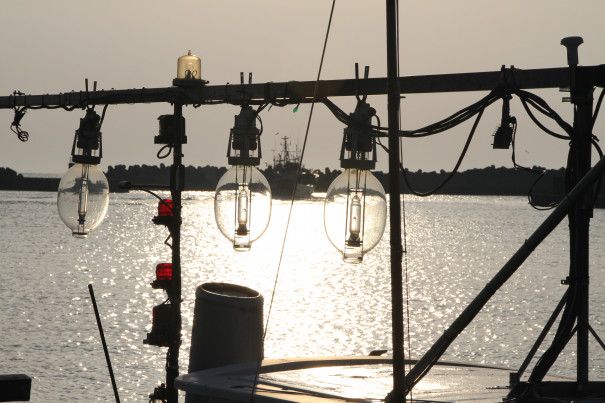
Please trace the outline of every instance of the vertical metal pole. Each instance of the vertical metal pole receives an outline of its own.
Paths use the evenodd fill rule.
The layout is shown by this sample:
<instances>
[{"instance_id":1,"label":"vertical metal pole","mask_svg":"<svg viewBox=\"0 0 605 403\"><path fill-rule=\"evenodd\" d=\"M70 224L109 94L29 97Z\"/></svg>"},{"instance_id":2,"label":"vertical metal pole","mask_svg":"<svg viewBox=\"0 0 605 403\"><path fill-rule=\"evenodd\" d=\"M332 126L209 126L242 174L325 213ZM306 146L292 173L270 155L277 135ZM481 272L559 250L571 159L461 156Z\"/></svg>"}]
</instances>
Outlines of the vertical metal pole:
<instances>
[{"instance_id":1,"label":"vertical metal pole","mask_svg":"<svg viewBox=\"0 0 605 403\"><path fill-rule=\"evenodd\" d=\"M167 355L166 384L169 403L178 402L178 391L174 385L174 380L179 376L179 350L181 342L181 259L180 255L182 198L181 194L184 187L184 168L182 164L182 146L184 138L184 128L182 120L182 104L174 103L174 114L179 126L178 134L178 138L173 147L173 164L171 168L170 186L173 203L173 221L171 230L172 242L172 273L173 279L171 284L173 288L172 292L173 298L171 301L173 316L171 320L171 326L170 343Z\"/></svg>"},{"instance_id":2,"label":"vertical metal pole","mask_svg":"<svg viewBox=\"0 0 605 403\"><path fill-rule=\"evenodd\" d=\"M593 205L593 192L589 191L585 193L581 201L577 203L573 212L576 218L575 256L575 278L572 277L577 290L576 304L577 308L577 375L578 391L582 392L588 382L589 352L588 344L589 328L588 316L589 312L589 228ZM574 122L575 162L578 182L590 169L591 165L592 110L593 105L592 88L586 86L582 80L581 69L576 74L576 83L578 87L575 96L572 92L572 100L575 105Z\"/></svg>"},{"instance_id":3,"label":"vertical metal pole","mask_svg":"<svg viewBox=\"0 0 605 403\"><path fill-rule=\"evenodd\" d=\"M575 205L569 215L571 244L570 249L571 262L570 267L570 276L571 286L575 288L576 296L574 305L577 317L577 392L583 392L588 382L588 372L589 350L588 345L589 323L588 319L589 307L589 227L594 201L593 192L588 191ZM586 174L590 170L591 166L592 112L593 106L592 85L584 76L582 68L578 66L578 48L583 42L582 37L568 37L561 40L561 44L567 48L567 56L570 73L570 82L571 100L574 105L574 121L570 167L572 171L571 186L575 186Z\"/></svg>"},{"instance_id":4,"label":"vertical metal pole","mask_svg":"<svg viewBox=\"0 0 605 403\"><path fill-rule=\"evenodd\" d=\"M392 304L393 390L389 397L389 402L406 402L404 386L405 382L404 339L402 253L399 168L399 120L400 98L398 71L398 40L397 36L398 0L387 0L386 9L387 49L388 116L389 171L390 229Z\"/></svg>"}]
</instances>

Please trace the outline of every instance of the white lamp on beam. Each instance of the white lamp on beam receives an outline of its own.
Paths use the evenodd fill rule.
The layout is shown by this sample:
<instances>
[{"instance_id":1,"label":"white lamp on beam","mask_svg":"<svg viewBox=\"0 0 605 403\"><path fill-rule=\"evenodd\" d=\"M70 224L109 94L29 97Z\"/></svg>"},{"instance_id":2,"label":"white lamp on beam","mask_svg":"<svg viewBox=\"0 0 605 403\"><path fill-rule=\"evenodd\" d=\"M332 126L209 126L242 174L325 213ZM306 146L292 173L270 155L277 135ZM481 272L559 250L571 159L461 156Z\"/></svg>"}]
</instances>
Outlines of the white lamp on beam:
<instances>
[{"instance_id":1,"label":"white lamp on beam","mask_svg":"<svg viewBox=\"0 0 605 403\"><path fill-rule=\"evenodd\" d=\"M215 195L215 218L218 226L223 235L232 242L235 251L248 251L252 243L264 233L270 220L272 195L268 182L262 173L256 168L260 163L261 154L260 139L260 132L256 125L256 113L249 105L243 105L239 115L235 116L235 126L231 129L227 157L231 167L218 182Z\"/></svg>"},{"instance_id":2,"label":"white lamp on beam","mask_svg":"<svg viewBox=\"0 0 605 403\"><path fill-rule=\"evenodd\" d=\"M85 117L80 120L80 127L75 133L72 149L72 164L61 180L59 185L57 203L59 215L66 226L72 230L72 235L77 238L86 238L89 232L98 226L106 216L109 200L109 186L105 175L98 168L102 155L102 144L100 128L100 117L94 110L88 108Z\"/></svg>"},{"instance_id":3,"label":"white lamp on beam","mask_svg":"<svg viewBox=\"0 0 605 403\"><path fill-rule=\"evenodd\" d=\"M327 190L324 208L324 222L326 233L331 242L342 254L344 261L350 263L361 263L365 254L376 246L383 235L386 223L386 197L383 187L370 170L375 168L376 160L376 144L371 132L371 120L376 111L363 100L359 100L355 112L349 116L354 123L345 128L341 152L341 167L346 170L334 180Z\"/></svg>"}]
</instances>

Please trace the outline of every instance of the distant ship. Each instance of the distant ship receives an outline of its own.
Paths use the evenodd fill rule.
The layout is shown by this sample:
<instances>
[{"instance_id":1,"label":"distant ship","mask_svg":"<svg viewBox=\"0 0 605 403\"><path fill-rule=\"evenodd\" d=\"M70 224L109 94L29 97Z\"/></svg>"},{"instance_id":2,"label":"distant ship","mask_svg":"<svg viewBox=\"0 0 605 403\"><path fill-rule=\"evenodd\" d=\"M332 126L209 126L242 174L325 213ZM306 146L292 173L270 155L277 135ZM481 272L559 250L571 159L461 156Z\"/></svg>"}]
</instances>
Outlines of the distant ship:
<instances>
[{"instance_id":1,"label":"distant ship","mask_svg":"<svg viewBox=\"0 0 605 403\"><path fill-rule=\"evenodd\" d=\"M296 199L303 199L310 198L314 190L316 178L312 171L300 166L300 155L297 145L293 152L290 148L289 138L285 136L281 140L281 151L275 154L273 160L273 165L268 166L264 171L266 177L269 182L274 199L288 200L292 198L293 192ZM300 167L300 176L297 182L297 175Z\"/></svg>"}]
</instances>

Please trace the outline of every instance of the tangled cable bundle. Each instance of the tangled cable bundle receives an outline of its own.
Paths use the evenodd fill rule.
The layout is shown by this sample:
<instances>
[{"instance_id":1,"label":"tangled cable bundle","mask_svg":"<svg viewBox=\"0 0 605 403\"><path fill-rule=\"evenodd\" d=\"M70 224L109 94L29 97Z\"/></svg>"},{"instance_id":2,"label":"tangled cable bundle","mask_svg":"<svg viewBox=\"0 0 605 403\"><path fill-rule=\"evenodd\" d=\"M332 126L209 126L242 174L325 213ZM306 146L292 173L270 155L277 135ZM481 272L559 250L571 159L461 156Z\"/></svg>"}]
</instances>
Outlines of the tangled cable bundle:
<instances>
[{"instance_id":1,"label":"tangled cable bundle","mask_svg":"<svg viewBox=\"0 0 605 403\"><path fill-rule=\"evenodd\" d=\"M502 84L491 91L488 95L476 102L441 120L421 128L413 130L400 130L398 135L402 138L420 138L430 136L447 131L476 116L475 121L468 136L462 151L453 169L443 181L433 189L424 192L414 189L408 179L406 170L400 161L400 170L404 181L410 192L415 195L424 197L432 195L444 187L457 172L464 158L482 115L485 109L500 99L510 99L513 94L517 96L530 119L544 132L556 138L569 141L574 134L573 127L562 119L540 96L527 91L518 89L506 84ZM320 100L339 121L346 125L363 129L376 138L379 145L388 153L387 148L380 143L380 138L387 136L387 128L380 126L379 120L377 125L363 126L326 97ZM522 166L516 162L515 151L516 119L512 126L512 157L513 165L516 169L523 170L539 175L528 191L528 200L530 205L537 209L548 209L556 207L558 203L549 203L542 205L535 201L532 194L537 183L543 178L546 171ZM532 108L552 120L563 130L564 134L557 133L547 128L532 112ZM605 94L604 88L600 95L594 112L592 125L594 125ZM604 156L598 144L598 138L593 135L591 141L600 157ZM598 186L595 194L598 194Z\"/></svg>"}]
</instances>

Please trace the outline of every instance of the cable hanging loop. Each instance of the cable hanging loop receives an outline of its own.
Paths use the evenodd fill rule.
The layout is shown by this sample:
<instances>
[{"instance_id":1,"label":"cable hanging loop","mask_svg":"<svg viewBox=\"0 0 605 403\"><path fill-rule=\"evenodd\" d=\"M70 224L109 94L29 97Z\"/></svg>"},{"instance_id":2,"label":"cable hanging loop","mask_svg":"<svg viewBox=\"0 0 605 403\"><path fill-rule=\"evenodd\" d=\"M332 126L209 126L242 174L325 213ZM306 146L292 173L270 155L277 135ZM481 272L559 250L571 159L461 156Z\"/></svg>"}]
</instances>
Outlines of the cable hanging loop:
<instances>
[{"instance_id":1,"label":"cable hanging loop","mask_svg":"<svg viewBox=\"0 0 605 403\"><path fill-rule=\"evenodd\" d=\"M405 183L411 193L417 196L426 197L434 194L446 185L457 172L465 156L475 132L479 122L484 112L485 108L484 108L479 111L476 119L470 132L461 154L452 172L448 175L444 181L433 189L427 192L420 192L413 189L410 184L405 170L402 163L400 161L399 167L402 174Z\"/></svg>"},{"instance_id":2,"label":"cable hanging loop","mask_svg":"<svg viewBox=\"0 0 605 403\"><path fill-rule=\"evenodd\" d=\"M17 90L13 91L11 101L12 99L14 113L14 117L13 121L10 126L11 131L16 134L19 140L23 142L28 141L29 137L29 133L21 129L21 121L27 111L27 106L19 107L16 106L17 102L16 97L21 96L25 97L25 94L20 91Z\"/></svg>"}]
</instances>

